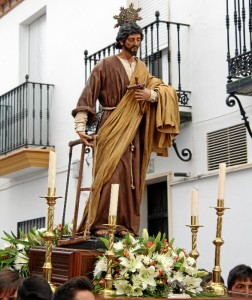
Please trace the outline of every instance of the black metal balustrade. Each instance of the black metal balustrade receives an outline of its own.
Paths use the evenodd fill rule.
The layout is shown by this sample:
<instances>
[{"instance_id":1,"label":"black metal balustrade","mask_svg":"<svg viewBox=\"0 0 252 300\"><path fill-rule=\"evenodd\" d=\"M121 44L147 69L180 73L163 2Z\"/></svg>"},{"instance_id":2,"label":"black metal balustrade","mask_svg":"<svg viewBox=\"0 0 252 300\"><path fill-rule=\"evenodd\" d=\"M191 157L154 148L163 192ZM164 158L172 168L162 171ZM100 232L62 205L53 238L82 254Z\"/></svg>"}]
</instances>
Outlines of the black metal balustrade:
<instances>
[{"instance_id":1,"label":"black metal balustrade","mask_svg":"<svg viewBox=\"0 0 252 300\"><path fill-rule=\"evenodd\" d=\"M227 38L227 50L228 72L228 82L244 77L251 75L252 69L252 0L231 0L226 0L226 16ZM229 14L231 10L233 13Z\"/></svg>"},{"instance_id":2,"label":"black metal balustrade","mask_svg":"<svg viewBox=\"0 0 252 300\"><path fill-rule=\"evenodd\" d=\"M49 126L50 114L49 112L51 96L53 85L49 84L37 83L28 81L28 75L26 75L26 82L22 84L1 96L0 97L0 155L5 154L16 149L23 147L45 147L50 145L49 138Z\"/></svg>"},{"instance_id":3,"label":"black metal balustrade","mask_svg":"<svg viewBox=\"0 0 252 300\"><path fill-rule=\"evenodd\" d=\"M252 96L252 0L226 0L226 18L227 40L227 63L228 61L227 92L228 96L225 103L230 107L233 107L237 103L239 107L242 118L249 134L252 138L252 131L244 109L237 95L243 95Z\"/></svg>"}]
</instances>

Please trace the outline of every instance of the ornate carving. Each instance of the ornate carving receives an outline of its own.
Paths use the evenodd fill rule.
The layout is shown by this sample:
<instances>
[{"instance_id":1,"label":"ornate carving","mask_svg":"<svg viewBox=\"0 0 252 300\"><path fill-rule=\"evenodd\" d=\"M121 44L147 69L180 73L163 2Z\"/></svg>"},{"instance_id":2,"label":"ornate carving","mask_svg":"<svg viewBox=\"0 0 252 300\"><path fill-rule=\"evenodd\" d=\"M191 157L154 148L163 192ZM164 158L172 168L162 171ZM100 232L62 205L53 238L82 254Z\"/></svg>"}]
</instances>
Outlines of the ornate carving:
<instances>
[{"instance_id":1,"label":"ornate carving","mask_svg":"<svg viewBox=\"0 0 252 300\"><path fill-rule=\"evenodd\" d=\"M119 15L116 15L112 17L117 20L118 23L114 26L114 28L119 27L125 23L130 22L134 22L138 21L142 19L138 14L141 10L141 8L135 9L133 3L131 3L128 8L120 7L120 11Z\"/></svg>"}]
</instances>

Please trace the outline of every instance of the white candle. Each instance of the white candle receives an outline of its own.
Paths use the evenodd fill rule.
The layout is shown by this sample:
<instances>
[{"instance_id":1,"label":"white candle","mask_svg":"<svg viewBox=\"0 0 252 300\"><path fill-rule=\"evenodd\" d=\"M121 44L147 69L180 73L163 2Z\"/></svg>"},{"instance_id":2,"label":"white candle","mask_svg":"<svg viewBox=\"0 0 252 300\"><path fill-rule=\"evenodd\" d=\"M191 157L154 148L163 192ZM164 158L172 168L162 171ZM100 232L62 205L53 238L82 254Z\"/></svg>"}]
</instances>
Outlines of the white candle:
<instances>
[{"instance_id":1,"label":"white candle","mask_svg":"<svg viewBox=\"0 0 252 300\"><path fill-rule=\"evenodd\" d=\"M219 166L219 171L218 188L218 199L220 200L224 200L225 181L226 175L226 163L220 163Z\"/></svg>"},{"instance_id":2,"label":"white candle","mask_svg":"<svg viewBox=\"0 0 252 300\"><path fill-rule=\"evenodd\" d=\"M112 216L112 215L115 216L117 215L118 200L119 188L119 184L111 184L111 195L110 200L109 215Z\"/></svg>"},{"instance_id":3,"label":"white candle","mask_svg":"<svg viewBox=\"0 0 252 300\"><path fill-rule=\"evenodd\" d=\"M52 151L50 151L49 154L49 159L48 176L48 188L52 188L51 189L55 188L56 174L56 153Z\"/></svg>"},{"instance_id":4,"label":"white candle","mask_svg":"<svg viewBox=\"0 0 252 300\"><path fill-rule=\"evenodd\" d=\"M198 189L193 188L192 192L191 207L191 216L198 216Z\"/></svg>"}]
</instances>

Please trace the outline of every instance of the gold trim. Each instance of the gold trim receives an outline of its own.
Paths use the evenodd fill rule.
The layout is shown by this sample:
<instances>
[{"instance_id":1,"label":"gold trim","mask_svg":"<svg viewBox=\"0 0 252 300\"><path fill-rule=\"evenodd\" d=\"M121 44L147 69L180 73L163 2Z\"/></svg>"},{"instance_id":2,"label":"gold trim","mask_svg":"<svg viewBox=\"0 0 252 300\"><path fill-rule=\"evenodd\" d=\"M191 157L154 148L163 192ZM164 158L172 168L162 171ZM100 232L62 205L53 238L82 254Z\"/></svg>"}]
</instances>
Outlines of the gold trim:
<instances>
[{"instance_id":1,"label":"gold trim","mask_svg":"<svg viewBox=\"0 0 252 300\"><path fill-rule=\"evenodd\" d=\"M0 155L0 176L4 176L8 174L12 173L31 167L33 167L48 168L49 160L49 152L53 150L49 148L45 149L36 149L29 148L25 149L22 149L3 156L1 157Z\"/></svg>"}]
</instances>

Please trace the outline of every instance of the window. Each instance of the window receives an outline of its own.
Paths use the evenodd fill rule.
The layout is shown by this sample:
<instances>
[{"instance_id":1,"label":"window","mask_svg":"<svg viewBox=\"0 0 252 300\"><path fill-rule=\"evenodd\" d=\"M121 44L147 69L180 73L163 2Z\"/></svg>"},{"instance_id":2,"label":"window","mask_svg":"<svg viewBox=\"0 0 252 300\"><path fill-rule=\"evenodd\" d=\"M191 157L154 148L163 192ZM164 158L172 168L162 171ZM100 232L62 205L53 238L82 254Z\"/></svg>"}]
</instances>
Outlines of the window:
<instances>
[{"instance_id":1,"label":"window","mask_svg":"<svg viewBox=\"0 0 252 300\"><path fill-rule=\"evenodd\" d=\"M29 81L45 83L46 81L46 68L47 70L46 57L47 50L46 43L46 14L45 14L38 18L29 25L28 38L28 62L29 66L28 67Z\"/></svg>"}]
</instances>

